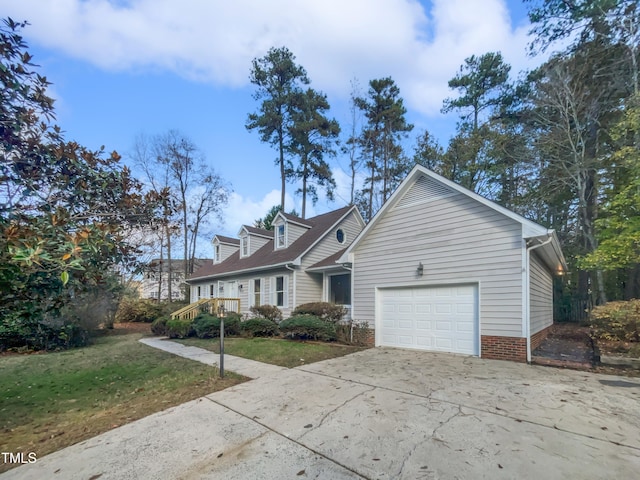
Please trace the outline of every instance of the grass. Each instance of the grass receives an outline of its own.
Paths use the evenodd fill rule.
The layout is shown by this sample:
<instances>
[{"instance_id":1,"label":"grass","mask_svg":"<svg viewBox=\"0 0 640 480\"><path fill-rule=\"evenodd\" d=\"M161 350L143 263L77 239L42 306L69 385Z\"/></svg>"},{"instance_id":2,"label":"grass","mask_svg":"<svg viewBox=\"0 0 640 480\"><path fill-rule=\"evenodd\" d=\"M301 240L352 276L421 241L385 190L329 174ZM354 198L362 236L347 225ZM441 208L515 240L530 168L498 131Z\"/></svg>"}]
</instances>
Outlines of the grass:
<instances>
[{"instance_id":1,"label":"grass","mask_svg":"<svg viewBox=\"0 0 640 480\"><path fill-rule=\"evenodd\" d=\"M275 338L225 338L225 353L236 356L285 367L290 368L342 356L366 349L366 348L332 343L314 342L305 342ZM204 348L219 354L219 339L208 339L188 338L176 341L184 344Z\"/></svg>"},{"instance_id":2,"label":"grass","mask_svg":"<svg viewBox=\"0 0 640 480\"><path fill-rule=\"evenodd\" d=\"M219 379L217 369L139 344L140 333L118 334L111 333L98 339L89 347L54 353L0 356L0 452L35 452L38 458L47 454L145 416L242 382L245 378L231 373L223 379ZM0 472L7 470L13 466L1 462Z\"/></svg>"}]
</instances>

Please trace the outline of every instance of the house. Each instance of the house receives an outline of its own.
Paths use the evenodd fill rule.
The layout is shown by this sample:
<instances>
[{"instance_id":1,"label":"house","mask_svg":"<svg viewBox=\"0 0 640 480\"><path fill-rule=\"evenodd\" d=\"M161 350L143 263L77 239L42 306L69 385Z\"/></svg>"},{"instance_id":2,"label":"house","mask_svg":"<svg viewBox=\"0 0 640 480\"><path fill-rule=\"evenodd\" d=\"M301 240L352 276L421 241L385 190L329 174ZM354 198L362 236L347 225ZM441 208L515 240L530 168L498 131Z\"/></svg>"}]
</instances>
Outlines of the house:
<instances>
[{"instance_id":1,"label":"house","mask_svg":"<svg viewBox=\"0 0 640 480\"><path fill-rule=\"evenodd\" d=\"M171 269L171 295L173 300L184 299L185 291L185 261L182 259L172 259L170 263L165 259L153 259L143 268L143 276L138 289L141 298L146 299L154 299L167 300L169 297L169 264ZM205 263L211 262L211 259L194 259L194 269L198 268Z\"/></svg>"},{"instance_id":2,"label":"house","mask_svg":"<svg viewBox=\"0 0 640 480\"><path fill-rule=\"evenodd\" d=\"M214 259L197 270L187 281L191 286L191 303L207 298L239 299L241 314L249 313L252 306L267 304L279 306L286 318L297 305L310 302L329 301L350 308L351 298L351 269L335 262L364 227L364 222L356 207L348 206L343 208L307 219L279 212L272 223L275 229L271 231L244 225L236 238L217 235L213 238Z\"/></svg>"},{"instance_id":3,"label":"house","mask_svg":"<svg viewBox=\"0 0 640 480\"><path fill-rule=\"evenodd\" d=\"M375 332L375 345L457 353L491 358L529 361L531 353L547 335L553 322L553 276L563 274L567 267L555 233L506 209L420 166L416 166L379 211L337 260L337 264L350 269L352 286L352 318L367 322Z\"/></svg>"}]
</instances>

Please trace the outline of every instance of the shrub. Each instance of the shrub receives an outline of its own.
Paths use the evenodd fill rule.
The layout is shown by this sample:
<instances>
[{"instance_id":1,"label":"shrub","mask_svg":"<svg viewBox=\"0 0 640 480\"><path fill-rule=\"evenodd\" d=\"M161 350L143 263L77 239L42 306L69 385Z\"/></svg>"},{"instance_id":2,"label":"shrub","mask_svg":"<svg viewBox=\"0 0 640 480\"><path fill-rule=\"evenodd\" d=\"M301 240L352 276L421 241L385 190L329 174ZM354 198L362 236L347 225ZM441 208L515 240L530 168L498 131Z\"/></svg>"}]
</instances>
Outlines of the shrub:
<instances>
[{"instance_id":1,"label":"shrub","mask_svg":"<svg viewBox=\"0 0 640 480\"><path fill-rule=\"evenodd\" d=\"M151 330L153 334L161 336L167 336L167 323L171 318L168 316L162 316L153 321L151 325Z\"/></svg>"},{"instance_id":2,"label":"shrub","mask_svg":"<svg viewBox=\"0 0 640 480\"><path fill-rule=\"evenodd\" d=\"M192 323L190 320L171 319L166 322L166 332L169 338L185 338L191 335L193 330Z\"/></svg>"},{"instance_id":3,"label":"shrub","mask_svg":"<svg viewBox=\"0 0 640 480\"><path fill-rule=\"evenodd\" d=\"M354 345L363 346L367 346L371 345L370 336L370 330L368 322L364 321L352 321L342 324L336 324L336 337L339 342Z\"/></svg>"},{"instance_id":4,"label":"shrub","mask_svg":"<svg viewBox=\"0 0 640 480\"><path fill-rule=\"evenodd\" d=\"M277 307L273 305L261 305L259 306L255 306L250 308L251 312L258 317L267 319L272 321L278 324L282 319L282 314L281 310Z\"/></svg>"},{"instance_id":5,"label":"shrub","mask_svg":"<svg viewBox=\"0 0 640 480\"><path fill-rule=\"evenodd\" d=\"M75 323L61 320L51 321L41 321L25 318L19 315L7 315L0 323L0 351L12 348L25 348L31 350L52 350L84 346L89 343L89 336L87 330Z\"/></svg>"},{"instance_id":6,"label":"shrub","mask_svg":"<svg viewBox=\"0 0 640 480\"><path fill-rule=\"evenodd\" d=\"M196 335L200 338L212 338L220 336L220 319L207 313L202 313L195 318L193 322L193 328ZM238 317L234 316L228 316L224 320L225 335L231 336L236 335L240 332L240 321Z\"/></svg>"},{"instance_id":7,"label":"shrub","mask_svg":"<svg viewBox=\"0 0 640 480\"><path fill-rule=\"evenodd\" d=\"M324 321L317 317L312 315L295 315L283 321L279 324L279 328L282 333L293 338L304 339L310 339L328 341L335 340L336 336L336 329L334 324Z\"/></svg>"},{"instance_id":8,"label":"shrub","mask_svg":"<svg viewBox=\"0 0 640 480\"><path fill-rule=\"evenodd\" d=\"M252 318L240 324L241 329L244 334L250 337L261 337L274 336L278 334L278 327L276 323L265 318Z\"/></svg>"},{"instance_id":9,"label":"shrub","mask_svg":"<svg viewBox=\"0 0 640 480\"><path fill-rule=\"evenodd\" d=\"M343 306L332 304L328 302L312 302L310 303L302 304L295 308L295 309L292 313L293 316L302 315L313 315L327 322L337 323L343 319L347 312L347 311Z\"/></svg>"},{"instance_id":10,"label":"shrub","mask_svg":"<svg viewBox=\"0 0 640 480\"><path fill-rule=\"evenodd\" d=\"M605 305L595 307L590 314L590 319L592 335L595 339L622 341L640 342L640 300L635 300L610 302Z\"/></svg>"},{"instance_id":11,"label":"shrub","mask_svg":"<svg viewBox=\"0 0 640 480\"><path fill-rule=\"evenodd\" d=\"M120 302L115 318L116 322L151 322L163 314L161 304L150 300L130 298L125 298Z\"/></svg>"}]
</instances>

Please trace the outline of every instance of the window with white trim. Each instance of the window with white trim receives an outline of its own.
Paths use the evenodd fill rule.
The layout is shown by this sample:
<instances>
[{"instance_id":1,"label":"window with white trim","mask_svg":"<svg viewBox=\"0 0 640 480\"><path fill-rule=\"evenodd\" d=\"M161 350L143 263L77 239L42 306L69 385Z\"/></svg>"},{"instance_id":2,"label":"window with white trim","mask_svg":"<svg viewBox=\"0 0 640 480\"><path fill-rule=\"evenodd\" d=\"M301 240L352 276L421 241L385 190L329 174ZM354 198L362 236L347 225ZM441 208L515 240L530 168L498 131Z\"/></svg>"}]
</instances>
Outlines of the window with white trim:
<instances>
[{"instance_id":1,"label":"window with white trim","mask_svg":"<svg viewBox=\"0 0 640 480\"><path fill-rule=\"evenodd\" d=\"M288 308L288 276L277 276L272 278L272 304L281 307Z\"/></svg>"},{"instance_id":2,"label":"window with white trim","mask_svg":"<svg viewBox=\"0 0 640 480\"><path fill-rule=\"evenodd\" d=\"M249 255L249 239L247 235L243 235L245 236L240 237L241 251L241 257L245 257Z\"/></svg>"},{"instance_id":3,"label":"window with white trim","mask_svg":"<svg viewBox=\"0 0 640 480\"><path fill-rule=\"evenodd\" d=\"M199 300L201 297L201 286L198 286L197 289L197 299Z\"/></svg>"},{"instance_id":4,"label":"window with white trim","mask_svg":"<svg viewBox=\"0 0 640 480\"><path fill-rule=\"evenodd\" d=\"M215 244L214 247L214 261L215 263L219 263L220 261L220 246L219 244Z\"/></svg>"},{"instance_id":5,"label":"window with white trim","mask_svg":"<svg viewBox=\"0 0 640 480\"><path fill-rule=\"evenodd\" d=\"M258 278L249 281L249 300L250 306L258 306L262 305L262 298L263 293L262 284L262 279Z\"/></svg>"},{"instance_id":6,"label":"window with white trim","mask_svg":"<svg viewBox=\"0 0 640 480\"><path fill-rule=\"evenodd\" d=\"M215 288L215 284L210 284L210 298L215 298L216 296Z\"/></svg>"},{"instance_id":7,"label":"window with white trim","mask_svg":"<svg viewBox=\"0 0 640 480\"><path fill-rule=\"evenodd\" d=\"M222 281L218 281L218 298L224 298L224 282Z\"/></svg>"},{"instance_id":8,"label":"window with white trim","mask_svg":"<svg viewBox=\"0 0 640 480\"><path fill-rule=\"evenodd\" d=\"M351 274L347 273L346 274L330 275L329 280L328 290L329 296L329 302L338 305L351 305Z\"/></svg>"},{"instance_id":9,"label":"window with white trim","mask_svg":"<svg viewBox=\"0 0 640 480\"><path fill-rule=\"evenodd\" d=\"M276 228L276 242L277 248L284 248L286 245L286 228L285 224L279 224Z\"/></svg>"}]
</instances>

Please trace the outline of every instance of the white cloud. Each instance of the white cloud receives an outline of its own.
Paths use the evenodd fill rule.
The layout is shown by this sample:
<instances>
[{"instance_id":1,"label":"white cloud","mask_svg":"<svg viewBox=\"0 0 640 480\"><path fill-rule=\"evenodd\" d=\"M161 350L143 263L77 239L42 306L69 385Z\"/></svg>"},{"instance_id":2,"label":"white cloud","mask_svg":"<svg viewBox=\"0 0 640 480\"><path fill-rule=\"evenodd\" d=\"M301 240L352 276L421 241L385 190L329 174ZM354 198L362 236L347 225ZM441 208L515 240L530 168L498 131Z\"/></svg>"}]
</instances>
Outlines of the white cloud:
<instances>
[{"instance_id":1,"label":"white cloud","mask_svg":"<svg viewBox=\"0 0 640 480\"><path fill-rule=\"evenodd\" d=\"M258 200L251 199L234 192L230 195L229 202L223 213L224 221L222 228L216 232L227 236L236 237L242 225L253 225L255 220L262 217L275 205L280 205L280 190L272 190ZM285 200L288 210L293 201L289 194L285 194Z\"/></svg>"},{"instance_id":2,"label":"white cloud","mask_svg":"<svg viewBox=\"0 0 640 480\"><path fill-rule=\"evenodd\" d=\"M364 85L371 78L392 75L399 85L408 107L427 115L436 115L449 92L446 83L455 73L466 57L500 49L516 73L531 62L525 55L527 27L513 27L504 0L434 0L428 10L417 0L338 0L312 1L274 0L267 2L240 0L233 2L197 0L118 0L0 0L0 7L15 19L26 18L33 24L25 33L29 39L107 69L116 71L156 69L172 71L187 78L219 85L236 87L247 84L251 59L262 55L272 46L287 45L306 68L316 87L330 94L344 98L349 94L349 80L357 76Z\"/></svg>"}]
</instances>

